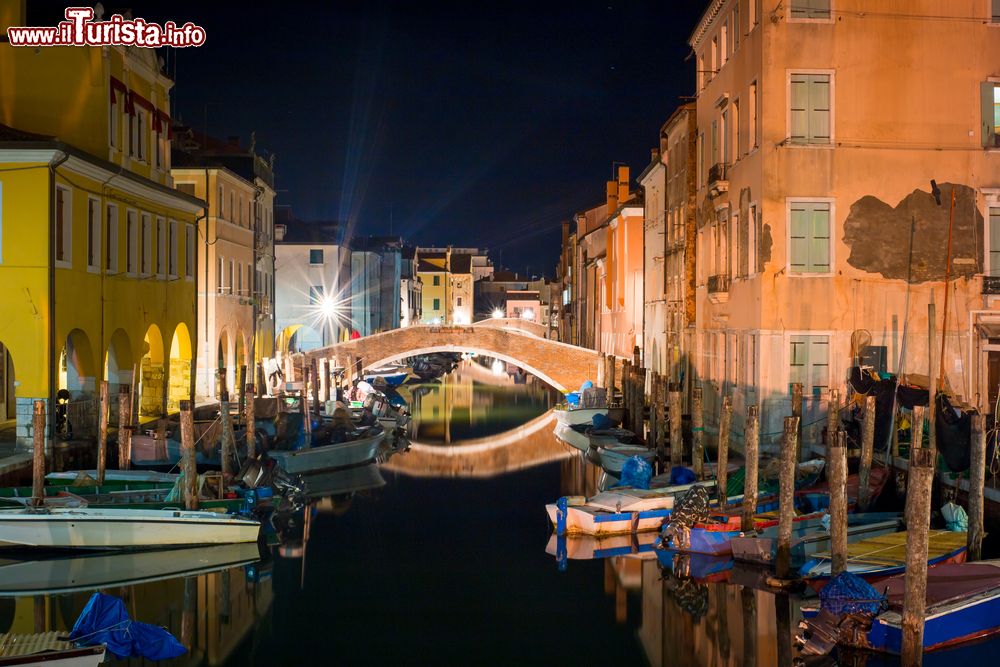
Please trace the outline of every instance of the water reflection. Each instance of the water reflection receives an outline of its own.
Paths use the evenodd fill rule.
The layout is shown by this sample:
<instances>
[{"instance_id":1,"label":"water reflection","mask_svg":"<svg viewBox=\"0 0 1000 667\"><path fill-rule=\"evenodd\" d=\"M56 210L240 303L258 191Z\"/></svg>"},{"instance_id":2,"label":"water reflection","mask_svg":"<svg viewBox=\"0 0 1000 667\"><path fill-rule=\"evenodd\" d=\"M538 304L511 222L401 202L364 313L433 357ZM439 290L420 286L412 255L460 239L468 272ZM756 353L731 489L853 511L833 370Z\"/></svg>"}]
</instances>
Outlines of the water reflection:
<instances>
[{"instance_id":1,"label":"water reflection","mask_svg":"<svg viewBox=\"0 0 1000 667\"><path fill-rule=\"evenodd\" d=\"M559 401L560 394L540 380L502 362L495 368L492 359L476 358L461 362L455 370L432 382L405 385L399 388L398 393L409 404L412 416L409 435L412 441L428 444L451 444L455 442L492 436L518 427L546 412Z\"/></svg>"}]
</instances>

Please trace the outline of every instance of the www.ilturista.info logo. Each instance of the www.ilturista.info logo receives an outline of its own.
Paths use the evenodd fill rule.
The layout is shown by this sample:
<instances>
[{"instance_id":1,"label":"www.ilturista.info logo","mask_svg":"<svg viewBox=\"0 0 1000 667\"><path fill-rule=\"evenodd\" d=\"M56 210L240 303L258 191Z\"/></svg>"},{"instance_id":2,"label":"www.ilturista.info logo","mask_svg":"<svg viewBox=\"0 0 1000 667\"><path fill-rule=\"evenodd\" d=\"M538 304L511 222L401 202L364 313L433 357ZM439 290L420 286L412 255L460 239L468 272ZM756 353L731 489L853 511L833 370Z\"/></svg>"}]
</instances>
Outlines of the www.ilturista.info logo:
<instances>
[{"instance_id":1,"label":"www.ilturista.info logo","mask_svg":"<svg viewBox=\"0 0 1000 667\"><path fill-rule=\"evenodd\" d=\"M202 46L207 38L205 29L190 22L178 27L175 22L169 21L162 25L147 22L141 18L127 19L117 13L107 21L93 21L94 9L90 7L70 7L65 10L66 20L53 27L7 27L8 42L13 46L92 46L111 45L156 48L166 46L179 47Z\"/></svg>"}]
</instances>

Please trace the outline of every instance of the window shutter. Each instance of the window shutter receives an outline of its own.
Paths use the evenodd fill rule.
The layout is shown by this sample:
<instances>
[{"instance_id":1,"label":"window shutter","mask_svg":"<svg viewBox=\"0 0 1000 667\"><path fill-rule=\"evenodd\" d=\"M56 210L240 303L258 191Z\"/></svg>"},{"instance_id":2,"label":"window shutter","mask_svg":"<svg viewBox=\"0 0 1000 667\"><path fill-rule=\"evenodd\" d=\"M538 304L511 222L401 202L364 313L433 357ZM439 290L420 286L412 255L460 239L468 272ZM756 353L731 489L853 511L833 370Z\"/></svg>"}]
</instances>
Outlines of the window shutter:
<instances>
[{"instance_id":1,"label":"window shutter","mask_svg":"<svg viewBox=\"0 0 1000 667\"><path fill-rule=\"evenodd\" d=\"M792 74L790 81L790 96L791 118L790 137L793 142L800 142L805 141L808 135L808 101L809 93L808 76L799 74Z\"/></svg>"},{"instance_id":2,"label":"window shutter","mask_svg":"<svg viewBox=\"0 0 1000 667\"><path fill-rule=\"evenodd\" d=\"M809 246L809 259L808 272L827 273L830 269L829 259L830 239L829 204L824 203L811 205L809 230L811 234Z\"/></svg>"},{"instance_id":3,"label":"window shutter","mask_svg":"<svg viewBox=\"0 0 1000 667\"><path fill-rule=\"evenodd\" d=\"M997 85L992 82L981 82L981 110L982 132L982 147L994 147L996 144L995 124L995 86Z\"/></svg>"},{"instance_id":4,"label":"window shutter","mask_svg":"<svg viewBox=\"0 0 1000 667\"><path fill-rule=\"evenodd\" d=\"M808 14L808 18L816 18L820 19L829 18L830 14L830 4L829 0L808 0L809 7Z\"/></svg>"},{"instance_id":5,"label":"window shutter","mask_svg":"<svg viewBox=\"0 0 1000 667\"><path fill-rule=\"evenodd\" d=\"M827 336L809 336L809 347L808 360L810 365L808 381L804 388L805 392L811 392L814 397L819 398L829 383L829 342Z\"/></svg>"},{"instance_id":6,"label":"window shutter","mask_svg":"<svg viewBox=\"0 0 1000 667\"><path fill-rule=\"evenodd\" d=\"M812 75L808 78L808 142L813 143L830 143L830 75Z\"/></svg>"},{"instance_id":7,"label":"window shutter","mask_svg":"<svg viewBox=\"0 0 1000 667\"><path fill-rule=\"evenodd\" d=\"M790 338L789 394L791 394L791 385L797 383L806 383L809 366L809 355L810 351L807 336L795 335Z\"/></svg>"},{"instance_id":8,"label":"window shutter","mask_svg":"<svg viewBox=\"0 0 1000 667\"><path fill-rule=\"evenodd\" d=\"M803 273L808 271L808 263L809 211L806 204L794 203L791 209L790 250L791 273Z\"/></svg>"},{"instance_id":9,"label":"window shutter","mask_svg":"<svg viewBox=\"0 0 1000 667\"><path fill-rule=\"evenodd\" d=\"M1000 209L991 209L989 221L989 237L990 249L989 266L990 276L1000 276Z\"/></svg>"}]
</instances>

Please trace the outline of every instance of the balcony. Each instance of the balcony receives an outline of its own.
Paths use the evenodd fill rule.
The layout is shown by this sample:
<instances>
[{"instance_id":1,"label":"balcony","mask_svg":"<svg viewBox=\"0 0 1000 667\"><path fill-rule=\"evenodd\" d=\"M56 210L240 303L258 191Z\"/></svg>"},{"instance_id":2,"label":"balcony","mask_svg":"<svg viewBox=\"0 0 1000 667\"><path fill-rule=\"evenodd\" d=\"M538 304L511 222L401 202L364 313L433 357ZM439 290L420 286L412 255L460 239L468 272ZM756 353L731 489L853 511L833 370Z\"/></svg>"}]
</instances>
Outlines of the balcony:
<instances>
[{"instance_id":1,"label":"balcony","mask_svg":"<svg viewBox=\"0 0 1000 667\"><path fill-rule=\"evenodd\" d=\"M1000 276L989 276L983 275L982 294L987 295L1000 295Z\"/></svg>"},{"instance_id":2,"label":"balcony","mask_svg":"<svg viewBox=\"0 0 1000 667\"><path fill-rule=\"evenodd\" d=\"M728 165L724 163L716 163L710 167L708 174L708 180L709 194L712 199L716 199L723 194L728 192Z\"/></svg>"},{"instance_id":3,"label":"balcony","mask_svg":"<svg viewBox=\"0 0 1000 667\"><path fill-rule=\"evenodd\" d=\"M730 276L723 274L713 275L708 277L707 285L709 298L712 303L724 303L728 300L730 285Z\"/></svg>"}]
</instances>

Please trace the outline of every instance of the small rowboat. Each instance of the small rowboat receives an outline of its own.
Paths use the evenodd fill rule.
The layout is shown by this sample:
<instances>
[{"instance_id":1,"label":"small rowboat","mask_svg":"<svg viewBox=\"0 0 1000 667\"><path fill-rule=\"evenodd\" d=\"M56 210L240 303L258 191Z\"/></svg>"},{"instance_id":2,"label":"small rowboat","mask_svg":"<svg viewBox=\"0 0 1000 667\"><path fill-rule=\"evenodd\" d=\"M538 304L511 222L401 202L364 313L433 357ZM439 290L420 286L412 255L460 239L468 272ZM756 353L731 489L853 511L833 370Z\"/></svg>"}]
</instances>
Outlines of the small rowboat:
<instances>
[{"instance_id":1,"label":"small rowboat","mask_svg":"<svg viewBox=\"0 0 1000 667\"><path fill-rule=\"evenodd\" d=\"M657 535L653 531L631 535L623 534L600 537L589 535L558 536L552 533L546 547L546 553L559 559L580 560L590 560L632 556L643 558L655 558Z\"/></svg>"},{"instance_id":2,"label":"small rowboat","mask_svg":"<svg viewBox=\"0 0 1000 667\"><path fill-rule=\"evenodd\" d=\"M871 583L880 581L905 572L907 530L862 540L848 544L847 570ZM942 530L932 530L928 537L928 566L932 567L940 564L964 562L966 557L967 533ZM800 568L800 574L813 589L820 590L831 578L831 554L826 551L818 553Z\"/></svg>"},{"instance_id":3,"label":"small rowboat","mask_svg":"<svg viewBox=\"0 0 1000 667\"><path fill-rule=\"evenodd\" d=\"M575 408L565 405L555 406L553 411L559 424L565 425L586 424L591 424L595 415L605 415L613 423L620 423L624 413L623 408L594 407L582 408L584 407Z\"/></svg>"},{"instance_id":4,"label":"small rowboat","mask_svg":"<svg viewBox=\"0 0 1000 667\"><path fill-rule=\"evenodd\" d=\"M385 438L385 431L379 426L369 435L345 442L294 450L273 450L267 453L289 474L303 474L366 463L374 460L379 446Z\"/></svg>"},{"instance_id":5,"label":"small rowboat","mask_svg":"<svg viewBox=\"0 0 1000 667\"><path fill-rule=\"evenodd\" d=\"M66 640L63 632L50 631L50 632L30 634L0 634L0 667L21 666L25 667L41 665L45 667L88 667L100 665L104 661L107 645L101 644L94 646L78 647L72 642Z\"/></svg>"},{"instance_id":6,"label":"small rowboat","mask_svg":"<svg viewBox=\"0 0 1000 667\"><path fill-rule=\"evenodd\" d=\"M260 529L260 522L217 513L195 511L73 508L47 508L41 510L25 509L0 511L0 547L32 549L137 549L256 542Z\"/></svg>"}]
</instances>

